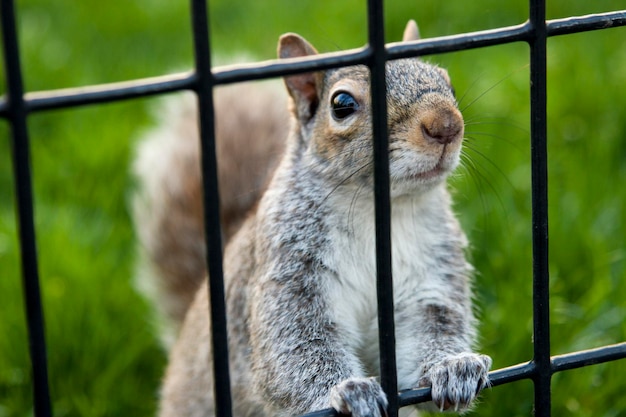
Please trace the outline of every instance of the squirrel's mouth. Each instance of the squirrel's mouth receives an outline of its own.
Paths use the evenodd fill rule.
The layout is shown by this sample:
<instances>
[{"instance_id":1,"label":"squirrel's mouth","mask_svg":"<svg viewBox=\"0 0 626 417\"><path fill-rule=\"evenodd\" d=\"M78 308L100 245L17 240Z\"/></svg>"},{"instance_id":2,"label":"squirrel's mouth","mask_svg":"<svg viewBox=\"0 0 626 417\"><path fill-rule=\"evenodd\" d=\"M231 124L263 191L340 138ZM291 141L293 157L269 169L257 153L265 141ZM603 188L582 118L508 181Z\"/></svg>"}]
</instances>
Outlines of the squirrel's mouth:
<instances>
[{"instance_id":1,"label":"squirrel's mouth","mask_svg":"<svg viewBox=\"0 0 626 417\"><path fill-rule=\"evenodd\" d=\"M451 164L449 160L450 158L447 151L447 145L444 145L440 155L436 163L432 168L421 171L416 173L412 175L413 179L422 182L430 182L442 179L451 171Z\"/></svg>"},{"instance_id":2,"label":"squirrel's mouth","mask_svg":"<svg viewBox=\"0 0 626 417\"><path fill-rule=\"evenodd\" d=\"M403 152L392 152L390 163L391 177L392 188L396 195L409 194L425 190L444 182L450 173L455 169L459 162L460 156L460 147L448 144L445 144L434 153L429 154L421 150L421 151L402 149Z\"/></svg>"},{"instance_id":3,"label":"squirrel's mouth","mask_svg":"<svg viewBox=\"0 0 626 417\"><path fill-rule=\"evenodd\" d=\"M437 163L433 168L424 170L408 172L404 175L399 176L392 180L391 187L391 197L397 197L405 195L414 195L431 189L444 182L451 169L445 167L446 163Z\"/></svg>"},{"instance_id":4,"label":"squirrel's mouth","mask_svg":"<svg viewBox=\"0 0 626 417\"><path fill-rule=\"evenodd\" d=\"M415 174L414 177L417 180L425 181L429 181L440 178L448 172L442 165L440 160L435 167L429 170Z\"/></svg>"}]
</instances>

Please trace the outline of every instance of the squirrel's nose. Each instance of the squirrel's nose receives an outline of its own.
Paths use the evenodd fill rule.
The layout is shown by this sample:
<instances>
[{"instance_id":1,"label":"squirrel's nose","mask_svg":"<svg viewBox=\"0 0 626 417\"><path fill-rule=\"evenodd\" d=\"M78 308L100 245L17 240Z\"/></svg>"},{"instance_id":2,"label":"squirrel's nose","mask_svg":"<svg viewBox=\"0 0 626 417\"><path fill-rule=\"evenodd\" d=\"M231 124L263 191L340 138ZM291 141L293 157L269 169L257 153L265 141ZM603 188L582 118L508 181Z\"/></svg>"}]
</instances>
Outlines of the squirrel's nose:
<instances>
[{"instance_id":1,"label":"squirrel's nose","mask_svg":"<svg viewBox=\"0 0 626 417\"><path fill-rule=\"evenodd\" d=\"M464 126L462 117L458 109L453 107L449 108L433 110L428 112L422 117L421 124L422 135L426 141L435 142L444 145L449 144L461 138Z\"/></svg>"}]
</instances>

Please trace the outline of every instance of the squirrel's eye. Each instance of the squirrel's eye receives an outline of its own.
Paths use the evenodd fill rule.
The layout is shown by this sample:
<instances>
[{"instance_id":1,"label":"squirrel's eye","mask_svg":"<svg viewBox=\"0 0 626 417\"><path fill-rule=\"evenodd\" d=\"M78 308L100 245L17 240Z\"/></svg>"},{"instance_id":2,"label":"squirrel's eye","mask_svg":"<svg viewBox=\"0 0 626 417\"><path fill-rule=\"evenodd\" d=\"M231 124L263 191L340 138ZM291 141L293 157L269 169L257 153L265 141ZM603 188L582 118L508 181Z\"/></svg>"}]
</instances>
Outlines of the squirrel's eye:
<instances>
[{"instance_id":1,"label":"squirrel's eye","mask_svg":"<svg viewBox=\"0 0 626 417\"><path fill-rule=\"evenodd\" d=\"M344 119L354 113L359 107L358 103L354 97L348 93L340 91L333 95L331 100L332 114L335 119L338 120Z\"/></svg>"}]
</instances>

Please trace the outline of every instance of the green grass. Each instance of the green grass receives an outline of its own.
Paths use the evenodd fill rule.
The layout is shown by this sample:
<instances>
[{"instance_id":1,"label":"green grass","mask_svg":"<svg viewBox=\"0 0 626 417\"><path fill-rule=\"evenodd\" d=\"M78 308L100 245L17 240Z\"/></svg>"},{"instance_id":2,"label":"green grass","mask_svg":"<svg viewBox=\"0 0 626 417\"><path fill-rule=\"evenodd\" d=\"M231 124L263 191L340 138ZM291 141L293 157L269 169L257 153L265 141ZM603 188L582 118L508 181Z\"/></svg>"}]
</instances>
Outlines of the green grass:
<instances>
[{"instance_id":1,"label":"green grass","mask_svg":"<svg viewBox=\"0 0 626 417\"><path fill-rule=\"evenodd\" d=\"M38 114L29 118L37 231L53 408L57 416L152 415L165 359L150 323L149 307L133 290L134 237L127 207L131 183L127 172L136 137L153 122L147 112L153 100L134 101ZM550 39L548 51L548 117L551 304L553 355L626 340L626 189L626 58L623 47L626 28ZM453 180L457 210L472 243L471 257L478 271L476 290L481 320L481 350L491 355L497 368L527 361L532 357L531 262L528 47L523 43L428 57L449 69L468 123L465 167ZM33 91L102 83L163 74L191 67L192 53L187 1L144 0L97 2L24 0L17 3L26 90ZM277 37L287 31L299 32L324 52L356 47L366 43L365 2L352 0L339 2L312 1L232 2L221 0L211 3L212 40L220 62L243 53L251 59L273 59ZM0 417L32 415L31 386L15 220L15 207L8 125L0 120ZM527 17L526 1L387 1L386 5L388 41L397 40L408 17L418 20L423 36L436 36L522 23ZM626 364L622 361L555 375L553 386L554 415L626 416L623 376ZM528 416L532 409L532 383L524 381L487 390L473 416ZM624 8L620 1L550 0L548 18ZM0 77L0 93L7 88Z\"/></svg>"}]
</instances>

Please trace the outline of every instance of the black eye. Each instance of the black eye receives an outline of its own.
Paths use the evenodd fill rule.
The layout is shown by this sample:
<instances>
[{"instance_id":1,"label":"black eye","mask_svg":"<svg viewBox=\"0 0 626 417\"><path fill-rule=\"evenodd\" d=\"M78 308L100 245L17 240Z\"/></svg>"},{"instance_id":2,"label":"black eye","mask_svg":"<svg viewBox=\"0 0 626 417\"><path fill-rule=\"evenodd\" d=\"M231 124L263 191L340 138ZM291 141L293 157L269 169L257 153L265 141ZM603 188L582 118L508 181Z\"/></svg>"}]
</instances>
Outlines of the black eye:
<instances>
[{"instance_id":1,"label":"black eye","mask_svg":"<svg viewBox=\"0 0 626 417\"><path fill-rule=\"evenodd\" d=\"M354 113L359 107L359 105L353 96L348 93L342 91L338 91L333 95L331 100L332 112L333 117L337 120L342 120Z\"/></svg>"}]
</instances>

